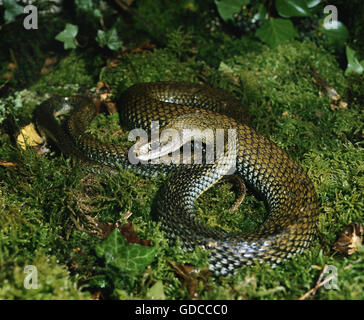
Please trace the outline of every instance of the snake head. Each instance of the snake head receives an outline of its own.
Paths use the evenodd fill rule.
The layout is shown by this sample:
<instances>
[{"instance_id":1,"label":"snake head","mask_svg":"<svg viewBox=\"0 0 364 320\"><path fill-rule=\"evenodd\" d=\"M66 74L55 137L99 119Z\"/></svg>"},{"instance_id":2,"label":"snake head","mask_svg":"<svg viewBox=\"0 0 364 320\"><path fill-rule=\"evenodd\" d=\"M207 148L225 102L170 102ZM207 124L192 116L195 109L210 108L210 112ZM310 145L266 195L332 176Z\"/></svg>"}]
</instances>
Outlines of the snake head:
<instances>
[{"instance_id":1,"label":"snake head","mask_svg":"<svg viewBox=\"0 0 364 320\"><path fill-rule=\"evenodd\" d=\"M135 149L136 158L142 161L154 160L166 156L171 153L178 152L180 148L183 144L180 133L174 129L166 129L162 131L162 132L160 137L154 137L148 142L139 144Z\"/></svg>"}]
</instances>

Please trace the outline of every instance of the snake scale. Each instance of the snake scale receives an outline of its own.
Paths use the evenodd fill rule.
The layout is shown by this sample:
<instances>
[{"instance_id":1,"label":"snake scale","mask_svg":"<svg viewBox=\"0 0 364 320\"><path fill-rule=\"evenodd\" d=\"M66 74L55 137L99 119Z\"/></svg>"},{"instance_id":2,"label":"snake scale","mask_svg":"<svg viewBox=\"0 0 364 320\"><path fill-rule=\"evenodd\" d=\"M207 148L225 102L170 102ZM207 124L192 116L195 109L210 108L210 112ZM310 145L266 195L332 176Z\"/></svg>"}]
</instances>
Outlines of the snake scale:
<instances>
[{"instance_id":1,"label":"snake scale","mask_svg":"<svg viewBox=\"0 0 364 320\"><path fill-rule=\"evenodd\" d=\"M157 171L169 174L158 199L156 209L161 222L161 226L170 239L180 238L182 245L187 249L192 249L197 245L209 250L210 270L216 275L227 275L243 265L266 262L274 266L304 250L308 247L317 229L318 213L318 201L313 184L301 166L282 149L247 125L242 119L242 108L237 100L224 91L204 85L178 82L137 83L123 92L117 102L121 120L129 129L150 127L151 121L158 121L161 128L168 128L180 129L184 127L202 129L207 128L229 130L234 129L236 134L235 157L209 164L200 163L184 165L152 164L130 164L126 147L100 142L87 132L89 124L96 114L96 108L91 99L81 96L66 98L54 97L42 103L35 111L36 123L41 132L55 142L62 152L90 162L116 169L122 168L146 175L152 175ZM194 207L195 201L202 193L222 179L231 165L235 165L235 174L262 197L267 207L269 214L264 223L253 231L245 233L229 233L209 228L197 219ZM71 115L65 127L60 126L54 116L72 110Z\"/></svg>"}]
</instances>

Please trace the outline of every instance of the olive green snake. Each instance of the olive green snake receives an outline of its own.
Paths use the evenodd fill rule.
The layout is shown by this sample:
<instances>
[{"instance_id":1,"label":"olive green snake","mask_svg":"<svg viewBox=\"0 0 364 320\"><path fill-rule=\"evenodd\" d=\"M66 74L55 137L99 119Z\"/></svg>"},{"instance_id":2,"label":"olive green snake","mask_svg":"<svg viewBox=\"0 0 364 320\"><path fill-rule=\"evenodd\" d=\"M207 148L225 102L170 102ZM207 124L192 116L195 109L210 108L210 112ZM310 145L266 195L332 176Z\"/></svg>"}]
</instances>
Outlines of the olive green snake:
<instances>
[{"instance_id":1,"label":"olive green snake","mask_svg":"<svg viewBox=\"0 0 364 320\"><path fill-rule=\"evenodd\" d=\"M192 249L198 246L209 250L209 268L215 275L225 275L230 274L243 265L266 262L274 266L302 251L309 246L316 232L319 212L317 196L312 182L301 166L282 149L246 124L242 118L242 109L238 100L222 90L205 85L179 82L138 83L124 91L116 101L119 111L121 121L128 129L141 128L147 129L153 121L158 121L160 128L179 129L212 129L214 140L217 136L217 128L226 131L233 129L235 133L234 140L225 139L226 145L219 156L216 151L214 163L188 163L172 164L148 161L132 164L128 156L128 148L118 145L102 143L86 131L97 110L91 99L81 96L66 98L54 97L40 104L35 111L36 124L40 131L54 142L62 152L88 162L115 169L122 168L150 176L159 171L169 175L158 197L156 209L162 228L170 239L179 238L184 248ZM211 228L200 222L196 215L195 201L201 194L224 178L234 166L234 174L263 198L269 214L264 223L251 232L233 234ZM57 114L72 110L66 126L59 125L55 118ZM229 141L234 141L235 155L225 157L231 149ZM170 153L171 149L166 148L165 154Z\"/></svg>"}]
</instances>

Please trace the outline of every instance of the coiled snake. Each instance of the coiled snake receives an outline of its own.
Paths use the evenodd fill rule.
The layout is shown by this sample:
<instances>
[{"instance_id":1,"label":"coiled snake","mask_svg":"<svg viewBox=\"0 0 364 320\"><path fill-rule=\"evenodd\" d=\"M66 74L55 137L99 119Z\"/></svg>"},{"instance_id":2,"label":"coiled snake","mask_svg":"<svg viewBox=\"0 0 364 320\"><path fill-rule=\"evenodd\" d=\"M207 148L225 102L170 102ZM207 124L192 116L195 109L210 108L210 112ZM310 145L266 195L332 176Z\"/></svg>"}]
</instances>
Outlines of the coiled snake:
<instances>
[{"instance_id":1,"label":"coiled snake","mask_svg":"<svg viewBox=\"0 0 364 320\"><path fill-rule=\"evenodd\" d=\"M63 152L81 159L116 169L121 167L142 174L153 175L157 170L171 175L165 184L158 200L156 209L162 222L161 226L172 240L179 237L184 247L190 249L198 245L209 250L210 270L217 275L231 274L236 268L256 262L267 262L273 266L301 252L308 247L316 231L318 216L318 203L313 184L300 165L274 143L241 121L241 107L236 99L221 90L212 88L206 85L175 82L157 82L135 84L125 91L117 102L122 121L129 129L138 128L148 128L152 121L159 121L160 128L176 129L178 133L183 129L212 129L214 140L217 136L217 129L228 130L233 129L235 133L234 140L223 139L226 145L219 156L215 150L215 161L180 165L164 163L131 164L126 147L102 143L86 132L90 122L96 114L96 108L91 99L79 96L68 98L51 98L40 105L35 112L36 123L41 132L53 140ZM233 234L215 230L204 225L197 219L194 207L195 200L205 191L223 178L231 168L235 168L235 174L263 197L269 211L269 215L265 222L252 232ZM73 109L65 130L57 122L54 115L68 111ZM230 150L230 141L234 141L234 149L233 156L226 156ZM164 151L166 155L179 148L180 144ZM149 160L153 158L149 152Z\"/></svg>"}]
</instances>

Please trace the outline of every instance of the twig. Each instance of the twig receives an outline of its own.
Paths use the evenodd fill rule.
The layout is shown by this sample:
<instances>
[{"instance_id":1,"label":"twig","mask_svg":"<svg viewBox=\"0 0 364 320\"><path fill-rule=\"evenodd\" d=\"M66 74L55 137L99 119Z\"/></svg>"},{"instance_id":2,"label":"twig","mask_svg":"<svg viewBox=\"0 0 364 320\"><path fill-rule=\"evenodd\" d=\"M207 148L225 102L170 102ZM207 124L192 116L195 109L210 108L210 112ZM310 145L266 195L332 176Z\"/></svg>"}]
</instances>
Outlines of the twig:
<instances>
[{"instance_id":1,"label":"twig","mask_svg":"<svg viewBox=\"0 0 364 320\"><path fill-rule=\"evenodd\" d=\"M315 295L316 291L321 287L334 278L334 275L332 275L328 277L323 281L322 280L323 277L326 272L328 266L329 265L325 264L323 269L316 283L315 287L311 289L299 298L297 299L300 300L304 300L311 295Z\"/></svg>"}]
</instances>

